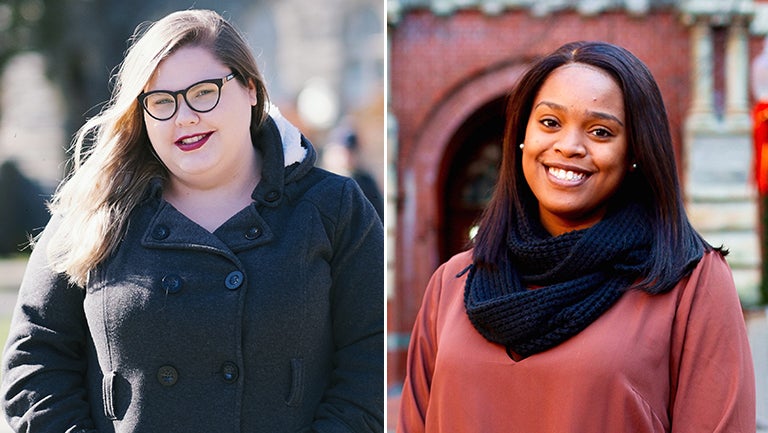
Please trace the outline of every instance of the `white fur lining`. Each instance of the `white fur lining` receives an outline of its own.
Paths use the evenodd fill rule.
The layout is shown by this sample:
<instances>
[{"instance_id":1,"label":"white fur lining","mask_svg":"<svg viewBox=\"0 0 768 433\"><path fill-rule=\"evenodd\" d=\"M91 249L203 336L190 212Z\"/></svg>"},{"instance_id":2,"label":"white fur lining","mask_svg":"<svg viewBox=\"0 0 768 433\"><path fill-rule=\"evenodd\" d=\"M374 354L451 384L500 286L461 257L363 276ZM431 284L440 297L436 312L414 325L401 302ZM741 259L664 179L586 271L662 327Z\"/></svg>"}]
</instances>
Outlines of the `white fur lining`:
<instances>
[{"instance_id":1,"label":"white fur lining","mask_svg":"<svg viewBox=\"0 0 768 433\"><path fill-rule=\"evenodd\" d=\"M299 130L286 119L282 115L278 107L270 103L268 113L276 124L281 136L284 155L284 163L285 167L304 160L307 154L307 149L301 145L301 134Z\"/></svg>"}]
</instances>

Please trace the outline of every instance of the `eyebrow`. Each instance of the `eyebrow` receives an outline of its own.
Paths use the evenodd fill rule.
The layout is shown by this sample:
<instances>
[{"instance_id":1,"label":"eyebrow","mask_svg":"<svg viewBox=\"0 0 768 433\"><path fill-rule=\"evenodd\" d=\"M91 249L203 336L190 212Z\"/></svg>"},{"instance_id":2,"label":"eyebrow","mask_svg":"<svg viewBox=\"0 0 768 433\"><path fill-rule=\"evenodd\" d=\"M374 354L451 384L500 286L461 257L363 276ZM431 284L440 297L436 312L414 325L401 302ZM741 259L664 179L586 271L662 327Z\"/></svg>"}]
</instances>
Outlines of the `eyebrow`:
<instances>
[{"instance_id":1,"label":"eyebrow","mask_svg":"<svg viewBox=\"0 0 768 433\"><path fill-rule=\"evenodd\" d=\"M608 113L595 111L589 111L588 114L593 117L613 121L624 127L624 123L620 119L613 115ZM534 110L540 106L544 105L554 110L559 111L567 111L567 107L559 104L547 101L540 101L534 108Z\"/></svg>"}]
</instances>

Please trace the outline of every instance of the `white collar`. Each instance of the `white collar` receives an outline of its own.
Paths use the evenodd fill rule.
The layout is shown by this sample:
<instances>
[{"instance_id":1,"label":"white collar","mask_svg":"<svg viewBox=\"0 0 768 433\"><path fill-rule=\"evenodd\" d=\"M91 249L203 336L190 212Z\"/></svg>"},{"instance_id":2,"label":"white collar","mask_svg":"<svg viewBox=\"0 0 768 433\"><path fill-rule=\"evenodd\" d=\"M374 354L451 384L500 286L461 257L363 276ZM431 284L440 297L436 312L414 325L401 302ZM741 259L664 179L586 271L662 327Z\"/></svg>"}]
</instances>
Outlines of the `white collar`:
<instances>
[{"instance_id":1,"label":"white collar","mask_svg":"<svg viewBox=\"0 0 768 433\"><path fill-rule=\"evenodd\" d=\"M301 143L301 132L283 116L277 106L269 103L268 113L275 123L280 133L283 148L284 158L284 163L285 167L304 160L307 154L307 149Z\"/></svg>"}]
</instances>

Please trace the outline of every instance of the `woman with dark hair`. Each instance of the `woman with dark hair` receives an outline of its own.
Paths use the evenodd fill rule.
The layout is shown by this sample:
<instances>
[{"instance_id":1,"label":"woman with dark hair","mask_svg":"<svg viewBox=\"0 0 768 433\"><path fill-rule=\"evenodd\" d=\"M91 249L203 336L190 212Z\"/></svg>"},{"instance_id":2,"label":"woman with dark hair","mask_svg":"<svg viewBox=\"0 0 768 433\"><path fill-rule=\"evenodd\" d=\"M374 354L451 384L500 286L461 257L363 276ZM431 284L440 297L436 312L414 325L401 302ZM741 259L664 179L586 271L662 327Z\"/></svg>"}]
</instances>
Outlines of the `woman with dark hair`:
<instances>
[{"instance_id":1,"label":"woman with dark hair","mask_svg":"<svg viewBox=\"0 0 768 433\"><path fill-rule=\"evenodd\" d=\"M508 104L503 157L496 191L481 220L473 249L455 256L437 270L430 282L412 334L398 432L655 432L755 432L754 372L738 296L722 249L712 247L691 227L683 207L667 115L659 89L647 67L627 50L604 42L578 42L565 45L532 65L514 89Z\"/></svg>"}]
</instances>

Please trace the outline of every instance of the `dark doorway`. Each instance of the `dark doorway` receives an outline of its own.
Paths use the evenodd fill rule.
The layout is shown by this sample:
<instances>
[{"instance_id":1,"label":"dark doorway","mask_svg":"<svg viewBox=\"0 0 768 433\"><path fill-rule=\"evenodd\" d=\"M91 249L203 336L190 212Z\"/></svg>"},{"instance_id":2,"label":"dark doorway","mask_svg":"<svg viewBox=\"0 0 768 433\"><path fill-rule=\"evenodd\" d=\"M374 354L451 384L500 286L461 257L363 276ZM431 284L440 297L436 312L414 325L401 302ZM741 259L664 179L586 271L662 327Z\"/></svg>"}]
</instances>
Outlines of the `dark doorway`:
<instances>
[{"instance_id":1,"label":"dark doorway","mask_svg":"<svg viewBox=\"0 0 768 433\"><path fill-rule=\"evenodd\" d=\"M502 152L502 143L505 120L504 114L505 98L499 98L488 103L475 112L457 131L449 145L441 178L444 186L442 195L443 219L441 229L440 244L441 261L445 261L457 253L467 249L477 220L491 197L498 173Z\"/></svg>"}]
</instances>

